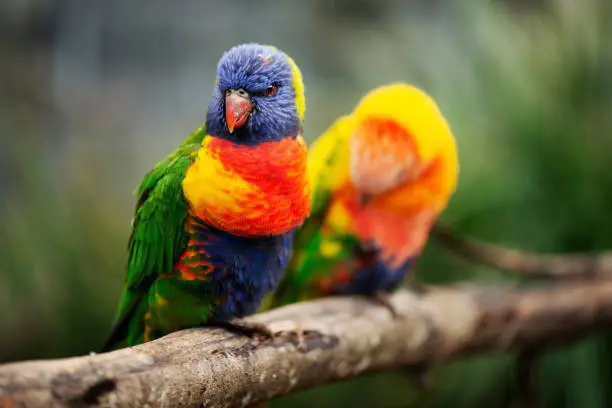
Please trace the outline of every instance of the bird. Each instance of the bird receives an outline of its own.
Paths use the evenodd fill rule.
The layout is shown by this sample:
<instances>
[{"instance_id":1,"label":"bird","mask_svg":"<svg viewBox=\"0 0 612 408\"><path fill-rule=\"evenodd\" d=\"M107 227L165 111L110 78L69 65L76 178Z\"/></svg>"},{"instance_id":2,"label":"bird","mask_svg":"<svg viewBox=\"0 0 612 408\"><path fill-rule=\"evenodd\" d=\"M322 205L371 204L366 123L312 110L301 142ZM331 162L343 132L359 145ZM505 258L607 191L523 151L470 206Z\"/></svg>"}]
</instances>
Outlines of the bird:
<instances>
[{"instance_id":1,"label":"bird","mask_svg":"<svg viewBox=\"0 0 612 408\"><path fill-rule=\"evenodd\" d=\"M290 56L274 46L248 43L234 46L223 54L217 65L217 74L204 125L187 137L181 145L146 174L137 190L137 199L128 245L128 257L123 289L112 330L101 351L147 342L181 329L199 326L223 326L250 335L274 336L266 326L246 322L242 317L256 313L264 297L276 287L291 256L294 232L309 215L311 189L307 175L308 157L306 144L302 136L306 105L302 72Z\"/></svg>"},{"instance_id":2,"label":"bird","mask_svg":"<svg viewBox=\"0 0 612 408\"><path fill-rule=\"evenodd\" d=\"M309 148L309 177L312 188L312 215L295 234L292 258L277 289L266 298L260 312L291 303L332 295L361 295L385 306L397 317L397 312L390 303L389 296L409 275L427 242L430 230L455 191L459 172L458 154L455 140L448 123L433 98L414 85L398 82L380 86L365 94L351 113L338 118Z\"/></svg>"}]
</instances>

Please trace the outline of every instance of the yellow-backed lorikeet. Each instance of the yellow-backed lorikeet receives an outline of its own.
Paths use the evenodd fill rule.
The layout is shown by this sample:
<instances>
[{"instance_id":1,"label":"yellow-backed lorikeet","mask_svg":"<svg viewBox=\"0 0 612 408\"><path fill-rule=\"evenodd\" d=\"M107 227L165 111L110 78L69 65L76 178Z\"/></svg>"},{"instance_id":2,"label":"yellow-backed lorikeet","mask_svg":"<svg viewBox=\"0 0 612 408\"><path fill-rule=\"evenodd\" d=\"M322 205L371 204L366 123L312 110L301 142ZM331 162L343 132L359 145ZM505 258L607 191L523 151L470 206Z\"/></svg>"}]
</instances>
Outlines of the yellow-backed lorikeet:
<instances>
[{"instance_id":1,"label":"yellow-backed lorikeet","mask_svg":"<svg viewBox=\"0 0 612 408\"><path fill-rule=\"evenodd\" d=\"M312 215L296 233L293 256L278 289L266 299L263 309L307 299L336 294L357 294L378 298L386 304L386 295L399 285L417 260L428 238L430 229L454 192L458 176L458 157L454 138L448 124L432 98L414 86L400 83L375 88L364 96L351 114L339 118L310 148L309 175L313 190L312 201Z\"/></svg>"}]
</instances>

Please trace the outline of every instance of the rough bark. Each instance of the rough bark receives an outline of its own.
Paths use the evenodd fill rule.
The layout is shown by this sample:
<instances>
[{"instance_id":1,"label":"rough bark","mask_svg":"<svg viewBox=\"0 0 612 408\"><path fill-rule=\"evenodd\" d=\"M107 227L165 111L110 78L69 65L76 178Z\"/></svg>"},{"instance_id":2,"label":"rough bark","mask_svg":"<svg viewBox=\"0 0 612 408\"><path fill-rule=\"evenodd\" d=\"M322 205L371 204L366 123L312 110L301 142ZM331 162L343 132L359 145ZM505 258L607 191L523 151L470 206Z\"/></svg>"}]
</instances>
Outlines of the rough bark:
<instances>
[{"instance_id":1,"label":"rough bark","mask_svg":"<svg viewBox=\"0 0 612 408\"><path fill-rule=\"evenodd\" d=\"M421 296L401 290L390 299L400 317L393 318L388 309L362 298L337 297L292 305L248 318L267 324L275 331L293 330L298 326L308 331L299 347L297 336L289 331L272 342L260 342L220 329L192 329L174 333L153 342L108 353L55 360L19 362L0 366L0 407L220 407L245 406L304 389L369 373L407 366L434 366L456 356L507 348L521 350L561 344L586 335L589 331L612 324L612 282L559 282L552 286L522 290L515 290L493 286L485 287L459 286L451 288L433 288Z\"/></svg>"},{"instance_id":2,"label":"rough bark","mask_svg":"<svg viewBox=\"0 0 612 408\"><path fill-rule=\"evenodd\" d=\"M502 246L489 243L474 238L457 235L451 228L437 224L432 230L432 237L437 241L460 256L472 261L518 273L531 276L550 277L564 279L612 279L612 252L608 251L592 254L543 254L506 248Z\"/></svg>"}]
</instances>

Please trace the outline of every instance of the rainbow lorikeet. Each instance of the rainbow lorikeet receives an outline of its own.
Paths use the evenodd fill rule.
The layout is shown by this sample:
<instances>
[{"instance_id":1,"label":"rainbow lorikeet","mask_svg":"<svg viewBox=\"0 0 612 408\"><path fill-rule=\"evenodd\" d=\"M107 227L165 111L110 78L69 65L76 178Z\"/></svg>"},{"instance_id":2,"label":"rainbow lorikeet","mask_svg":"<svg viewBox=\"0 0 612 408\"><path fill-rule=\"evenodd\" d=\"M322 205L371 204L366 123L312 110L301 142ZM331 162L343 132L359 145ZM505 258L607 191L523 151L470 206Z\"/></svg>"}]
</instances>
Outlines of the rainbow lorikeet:
<instances>
[{"instance_id":1,"label":"rainbow lorikeet","mask_svg":"<svg viewBox=\"0 0 612 408\"><path fill-rule=\"evenodd\" d=\"M232 325L242 330L269 333L265 328L243 324L238 318L257 312L263 297L275 288L290 258L294 231L310 213L310 188L307 177L307 148L301 135L305 109L304 87L300 70L290 56L273 47L254 44L234 46L218 62L217 77L205 124L191 135L170 155L145 176L139 187L131 234L125 284L112 333L103 349L108 349L121 344L132 345L152 340L173 331L204 324Z\"/></svg>"},{"instance_id":2,"label":"rainbow lorikeet","mask_svg":"<svg viewBox=\"0 0 612 408\"><path fill-rule=\"evenodd\" d=\"M312 215L296 233L293 256L278 289L265 300L263 310L285 304L333 294L358 294L377 299L390 308L386 295L399 286L418 258L428 238L430 229L454 192L458 176L458 157L454 138L448 125L433 99L417 88L406 84L395 83L372 90L362 98L352 113L338 119L310 148L309 177L313 187Z\"/></svg>"}]
</instances>

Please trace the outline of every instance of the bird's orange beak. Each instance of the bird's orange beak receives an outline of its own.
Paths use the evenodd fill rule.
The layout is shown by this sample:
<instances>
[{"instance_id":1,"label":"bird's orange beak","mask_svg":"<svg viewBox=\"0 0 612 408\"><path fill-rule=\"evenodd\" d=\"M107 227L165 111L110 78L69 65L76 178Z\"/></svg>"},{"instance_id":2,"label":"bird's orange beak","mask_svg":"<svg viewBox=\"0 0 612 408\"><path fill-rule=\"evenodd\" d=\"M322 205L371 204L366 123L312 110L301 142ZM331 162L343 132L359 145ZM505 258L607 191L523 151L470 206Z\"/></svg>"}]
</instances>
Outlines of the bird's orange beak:
<instances>
[{"instance_id":1,"label":"bird's orange beak","mask_svg":"<svg viewBox=\"0 0 612 408\"><path fill-rule=\"evenodd\" d=\"M229 132L233 133L233 129L243 126L247 121L250 115L253 106L248 93L243 90L230 90L225 99L225 110L226 120Z\"/></svg>"}]
</instances>

